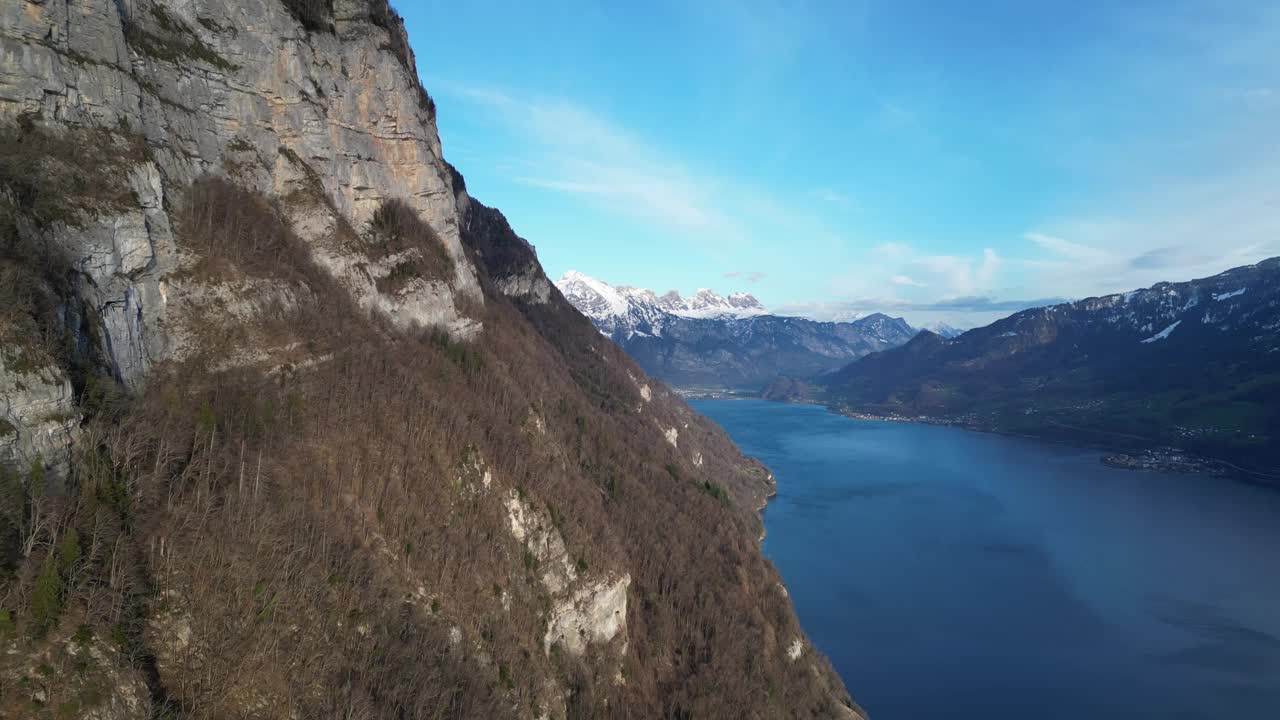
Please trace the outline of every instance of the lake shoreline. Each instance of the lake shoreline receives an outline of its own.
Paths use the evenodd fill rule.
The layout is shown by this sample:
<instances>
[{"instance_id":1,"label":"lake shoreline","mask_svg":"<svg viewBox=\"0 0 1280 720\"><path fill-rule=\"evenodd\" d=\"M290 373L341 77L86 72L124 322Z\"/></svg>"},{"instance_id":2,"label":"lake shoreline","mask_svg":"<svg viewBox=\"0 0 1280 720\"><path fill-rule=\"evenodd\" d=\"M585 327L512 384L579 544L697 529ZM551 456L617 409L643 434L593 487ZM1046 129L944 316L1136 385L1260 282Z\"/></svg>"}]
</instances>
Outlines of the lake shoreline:
<instances>
[{"instance_id":1,"label":"lake shoreline","mask_svg":"<svg viewBox=\"0 0 1280 720\"><path fill-rule=\"evenodd\" d=\"M762 400L787 404L822 406L832 413L855 419L943 426L981 433L1026 439L1101 452L1099 462L1109 467L1137 471L1153 471L1209 475L1280 490L1280 475L1241 467L1229 461L1146 440L1137 436L1127 436L1123 439L1102 439L1097 433L1064 425L1056 425L1067 437L1015 431L943 416L885 414L862 411L817 400L769 398L739 390L721 389L677 389L688 400Z\"/></svg>"},{"instance_id":2,"label":"lake shoreline","mask_svg":"<svg viewBox=\"0 0 1280 720\"><path fill-rule=\"evenodd\" d=\"M1205 475L1231 479L1259 486L1280 489L1280 475L1243 468L1229 461L1145 440L1136 436L1128 437L1129 442L1099 439L1096 434L1086 438L1083 434L1066 437L1020 432L945 417L925 416L906 416L871 413L833 406L825 403L800 401L801 404L819 405L835 413L849 418L889 422L902 422L951 427L968 431L1033 440L1058 445L1102 452L1099 462L1106 466L1125 470L1170 472ZM1075 429L1060 424L1061 429L1070 431Z\"/></svg>"}]
</instances>

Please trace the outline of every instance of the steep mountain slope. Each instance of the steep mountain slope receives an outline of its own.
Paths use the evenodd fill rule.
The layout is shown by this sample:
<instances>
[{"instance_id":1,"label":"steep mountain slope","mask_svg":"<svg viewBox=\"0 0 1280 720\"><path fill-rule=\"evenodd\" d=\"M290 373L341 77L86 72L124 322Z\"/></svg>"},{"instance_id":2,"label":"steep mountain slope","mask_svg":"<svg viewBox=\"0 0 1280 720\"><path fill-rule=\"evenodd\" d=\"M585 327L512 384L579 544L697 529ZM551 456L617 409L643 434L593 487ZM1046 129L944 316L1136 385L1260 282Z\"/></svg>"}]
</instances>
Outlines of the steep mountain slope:
<instances>
[{"instance_id":1,"label":"steep mountain slope","mask_svg":"<svg viewBox=\"0 0 1280 720\"><path fill-rule=\"evenodd\" d=\"M565 302L500 214L467 197L462 179L441 157L432 101L420 87L401 24L383 0L209 0L180 3L46 0L0 6L0 602L0 716L37 718L546 717L856 717L839 680L803 636L776 573L760 554L758 510L773 484L765 469L741 456L722 432L657 385Z\"/></svg>"},{"instance_id":2,"label":"steep mountain slope","mask_svg":"<svg viewBox=\"0 0 1280 720\"><path fill-rule=\"evenodd\" d=\"M826 399L858 410L939 417L979 427L1078 439L1123 447L1176 446L1270 474L1280 473L1280 262L1279 258L1190 282L1160 283L1147 289L1025 311L949 340L926 331L901 348L865 357L823 379Z\"/></svg>"},{"instance_id":3,"label":"steep mountain slope","mask_svg":"<svg viewBox=\"0 0 1280 720\"><path fill-rule=\"evenodd\" d=\"M592 320L597 328L630 354L646 372L677 387L760 389L781 376L806 379L838 368L850 359L904 343L916 332L901 319L875 313L844 324L770 315L753 296L737 293L725 299L705 289L686 301L674 292L659 296L649 290L614 286L572 271L555 283L568 300Z\"/></svg>"}]
</instances>

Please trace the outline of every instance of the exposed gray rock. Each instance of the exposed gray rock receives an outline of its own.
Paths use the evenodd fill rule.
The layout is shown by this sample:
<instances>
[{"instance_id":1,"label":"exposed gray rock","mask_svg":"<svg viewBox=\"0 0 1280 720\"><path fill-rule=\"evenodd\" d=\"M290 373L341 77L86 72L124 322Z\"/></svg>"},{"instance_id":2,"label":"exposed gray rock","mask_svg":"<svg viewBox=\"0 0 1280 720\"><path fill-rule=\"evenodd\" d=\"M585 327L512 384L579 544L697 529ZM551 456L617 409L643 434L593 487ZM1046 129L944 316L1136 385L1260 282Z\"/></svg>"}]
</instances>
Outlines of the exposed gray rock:
<instances>
[{"instance_id":1,"label":"exposed gray rock","mask_svg":"<svg viewBox=\"0 0 1280 720\"><path fill-rule=\"evenodd\" d=\"M41 706L53 698L60 701L55 707L63 717L71 716L68 711L75 709L74 717L86 720L143 720L152 717L151 694L142 671L123 659L118 649L98 638L80 639L67 638L47 643L18 662L8 664L0 673L0 680L7 688L17 690L13 699L24 696L34 703L29 706L31 713L22 717L40 717ZM12 659L19 651L12 640L0 641L0 652ZM60 681L51 688L47 683L52 676Z\"/></svg>"},{"instance_id":2,"label":"exposed gray rock","mask_svg":"<svg viewBox=\"0 0 1280 720\"><path fill-rule=\"evenodd\" d=\"M528 505L515 491L511 491L506 500L511 535L529 551L537 562L542 583L552 595L559 594L577 579L577 573L570 559L562 537L545 513Z\"/></svg>"},{"instance_id":3,"label":"exposed gray rock","mask_svg":"<svg viewBox=\"0 0 1280 720\"><path fill-rule=\"evenodd\" d=\"M800 638L796 638L788 645L786 653L788 660L793 662L799 658L803 652L805 646L803 640Z\"/></svg>"},{"instance_id":4,"label":"exposed gray rock","mask_svg":"<svg viewBox=\"0 0 1280 720\"><path fill-rule=\"evenodd\" d=\"M203 322L212 308L199 304L209 296L188 286L175 293L173 273L190 263L175 243L172 212L179 209L184 189L202 173L222 174L251 189L281 199L298 234L312 245L314 256L349 288L361 307L383 313L399 325L442 326L458 337L472 337L482 326L459 308L483 302L478 280L460 242L458 199L442 154L431 101L420 88L410 56L407 65L396 56L390 30L373 23L364 0L336 0L334 33L307 33L280 2L217 0L79 0L13 1L0 4L0 123L12 124L22 117L57 132L102 128L141 139L145 158L124 159L122 178L135 199L130 207L88 213L77 222L39 229L65 251L81 275L75 298L100 320L99 352L126 386L137 386L154 365L182 355L194 333L182 323ZM389 272L396 258L374 264L337 239L341 227L360 229L386 199L402 199L435 230L453 261L453 276L443 281L416 280L394 295L380 294L375 281ZM71 407L67 379L50 378L19 388L8 379L0 389L17 432L7 442L12 454L50 453L63 435L26 409ZM220 304L231 312L253 310L254 300Z\"/></svg>"},{"instance_id":5,"label":"exposed gray rock","mask_svg":"<svg viewBox=\"0 0 1280 720\"><path fill-rule=\"evenodd\" d=\"M512 297L523 297L534 303L548 303L550 296L551 284L543 275L538 267L534 266L523 273L512 275L498 279L496 285L506 295Z\"/></svg>"},{"instance_id":6,"label":"exposed gray rock","mask_svg":"<svg viewBox=\"0 0 1280 720\"><path fill-rule=\"evenodd\" d=\"M0 460L25 469L37 460L59 474L66 468L69 457L68 449L76 434L79 417L70 382L62 372L53 366L16 369L16 357L0 351Z\"/></svg>"},{"instance_id":7,"label":"exposed gray rock","mask_svg":"<svg viewBox=\"0 0 1280 720\"><path fill-rule=\"evenodd\" d=\"M580 587L569 596L558 601L552 608L544 641L544 647L549 649L554 643L560 643L568 654L578 656L584 653L588 644L606 644L618 637L622 636L622 653L626 652L626 637L627 594L631 579L629 574L615 579L601 579Z\"/></svg>"},{"instance_id":8,"label":"exposed gray rock","mask_svg":"<svg viewBox=\"0 0 1280 720\"><path fill-rule=\"evenodd\" d=\"M369 21L367 3L349 0L335 2L336 33L307 33L279 2L234 2L223 0L118 3L113 0L49 0L45 3L11 2L0 9L0 120L29 115L60 126L120 128L143 135L152 161L134 170L129 180L138 197L138 210L96 220L97 227L64 232L64 244L75 248L96 286L100 312L111 316L108 329L120 375L131 383L172 349L151 340L153 318L164 313L163 299L155 292L157 279L174 268L156 260L174 252L165 198L204 172L227 173L256 190L283 197L305 183L318 183L325 198L349 224L358 230L385 198L403 199L436 230L454 261L454 276L445 288L427 284L398 298L360 297L363 304L411 321L474 332L474 322L461 322L454 295L482 300L474 270L461 250L455 195L442 156L432 108L413 75L393 56L388 31Z\"/></svg>"},{"instance_id":9,"label":"exposed gray rock","mask_svg":"<svg viewBox=\"0 0 1280 720\"><path fill-rule=\"evenodd\" d=\"M545 513L528 505L515 491L511 491L506 500L510 532L537 561L541 582L551 596L552 603L544 637L544 649L549 651L552 645L559 643L571 655L582 655L590 644L605 645L617 638L621 638L620 653L626 653L627 590L631 581L629 572L617 577L580 578L570 559L562 537Z\"/></svg>"}]
</instances>

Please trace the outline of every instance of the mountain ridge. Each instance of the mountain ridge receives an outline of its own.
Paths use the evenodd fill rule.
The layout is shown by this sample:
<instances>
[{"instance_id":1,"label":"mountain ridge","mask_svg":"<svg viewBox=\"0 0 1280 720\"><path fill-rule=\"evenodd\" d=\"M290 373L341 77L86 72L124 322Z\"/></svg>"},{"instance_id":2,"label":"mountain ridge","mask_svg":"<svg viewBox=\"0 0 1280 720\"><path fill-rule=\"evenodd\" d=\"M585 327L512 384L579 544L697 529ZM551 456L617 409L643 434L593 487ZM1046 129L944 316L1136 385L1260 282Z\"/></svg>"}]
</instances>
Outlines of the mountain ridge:
<instances>
[{"instance_id":1,"label":"mountain ridge","mask_svg":"<svg viewBox=\"0 0 1280 720\"><path fill-rule=\"evenodd\" d=\"M1280 468L1275 439L1280 436L1280 413L1273 409L1280 394L1280 257L1186 282L1162 282L1142 289L1027 310L948 339L926 331L899 348L864 357L818 380L807 394L852 412L929 417L964 426L1071 440L1142 452L1155 447L1174 447L1272 475ZM798 397L807 393L782 388L780 395Z\"/></svg>"},{"instance_id":2,"label":"mountain ridge","mask_svg":"<svg viewBox=\"0 0 1280 720\"><path fill-rule=\"evenodd\" d=\"M631 286L613 286L579 271L568 270L553 284L587 317L598 323L625 316L636 306L645 314L660 312L687 318L703 318L738 319L769 313L755 297L746 292L735 292L726 297L706 288L699 288L687 299L674 289L660 295L652 290Z\"/></svg>"},{"instance_id":3,"label":"mountain ridge","mask_svg":"<svg viewBox=\"0 0 1280 720\"><path fill-rule=\"evenodd\" d=\"M738 292L726 298L707 290L697 292L695 304L671 293L661 296L647 289L614 286L572 270L555 283L560 292L597 326L598 330L628 352L650 375L683 388L724 388L756 392L782 376L807 379L837 368L847 360L906 342L916 331L902 319L876 313L848 322L828 322L770 314L753 296Z\"/></svg>"}]
</instances>

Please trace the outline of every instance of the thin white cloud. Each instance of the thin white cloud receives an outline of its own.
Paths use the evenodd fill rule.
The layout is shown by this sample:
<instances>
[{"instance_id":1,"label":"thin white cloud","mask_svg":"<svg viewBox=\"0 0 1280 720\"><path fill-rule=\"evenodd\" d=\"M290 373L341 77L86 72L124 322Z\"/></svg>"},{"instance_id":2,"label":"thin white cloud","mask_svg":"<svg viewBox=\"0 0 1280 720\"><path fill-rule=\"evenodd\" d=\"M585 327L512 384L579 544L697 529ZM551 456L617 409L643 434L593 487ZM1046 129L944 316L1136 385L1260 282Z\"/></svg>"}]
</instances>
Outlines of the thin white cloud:
<instances>
[{"instance_id":1,"label":"thin white cloud","mask_svg":"<svg viewBox=\"0 0 1280 720\"><path fill-rule=\"evenodd\" d=\"M854 200L848 195L840 191L826 187L820 187L813 190L813 195L823 202L843 208L850 208L854 206Z\"/></svg>"},{"instance_id":2,"label":"thin white cloud","mask_svg":"<svg viewBox=\"0 0 1280 720\"><path fill-rule=\"evenodd\" d=\"M618 217L619 225L634 219L634 226L657 235L698 244L699 251L723 263L735 262L747 257L771 256L785 251L793 261L798 251L817 262L846 254L851 243L847 226L836 232L821 212L814 213L813 196L809 190L791 191L736 175L729 177L691 163L686 156L582 104L562 99L523 95L508 90L454 85L446 82L438 84L440 97L477 105L486 121L499 125L493 132L512 145L499 169L508 181L575 198L595 210ZM781 249L780 238L804 238L803 246ZM763 272L744 276L749 283L760 283L765 276Z\"/></svg>"},{"instance_id":3,"label":"thin white cloud","mask_svg":"<svg viewBox=\"0 0 1280 720\"><path fill-rule=\"evenodd\" d=\"M906 315L909 322L944 321L952 325L968 327L992 321L1028 305L1025 301L1008 301L994 292L1006 263L994 248L986 248L974 255L931 254L906 243L892 241L873 245L827 288L823 300L803 300L776 304L780 312L792 312L820 320L843 319L872 312Z\"/></svg>"},{"instance_id":4,"label":"thin white cloud","mask_svg":"<svg viewBox=\"0 0 1280 720\"><path fill-rule=\"evenodd\" d=\"M928 323L942 321L959 328L970 328L984 325L1024 309L1066 302L1066 298L1050 298L1019 300L998 300L985 296L960 297L929 302L914 302L892 296L860 298L842 301L796 303L781 305L775 309L779 314L800 316L822 321L841 321L876 313L902 317L915 327L921 327Z\"/></svg>"},{"instance_id":5,"label":"thin white cloud","mask_svg":"<svg viewBox=\"0 0 1280 720\"><path fill-rule=\"evenodd\" d=\"M981 264L977 269L975 279L979 286L985 289L990 287L1000 266L1001 261L995 250L988 248L984 248L983 253L983 259Z\"/></svg>"},{"instance_id":6,"label":"thin white cloud","mask_svg":"<svg viewBox=\"0 0 1280 720\"><path fill-rule=\"evenodd\" d=\"M1254 167L1211 178L1189 179L1164 184L1159 193L1128 201L1122 210L1087 212L1042 223L1053 230L1042 237L1072 238L1055 244L1032 241L1044 254L1019 261L1026 283L1044 292L1082 297L1130 290L1163 281L1177 281L1213 275L1233 267L1251 264L1280 253L1280 170L1280 151L1260 152Z\"/></svg>"},{"instance_id":7,"label":"thin white cloud","mask_svg":"<svg viewBox=\"0 0 1280 720\"><path fill-rule=\"evenodd\" d=\"M720 235L742 235L745 231L733 215L720 209L713 194L720 183L716 178L693 170L659 147L584 107L564 100L521 97L500 89L445 84L442 93L486 106L520 139L525 153L516 164L524 170L512 173L509 179L531 187L589 197L618 210L685 231L696 231Z\"/></svg>"},{"instance_id":8,"label":"thin white cloud","mask_svg":"<svg viewBox=\"0 0 1280 720\"><path fill-rule=\"evenodd\" d=\"M989 291L1001 265L1001 259L993 248L984 248L980 259L951 255L923 255L909 259L909 266L917 269L931 279L930 285L936 285L951 294L964 295Z\"/></svg>"},{"instance_id":9,"label":"thin white cloud","mask_svg":"<svg viewBox=\"0 0 1280 720\"><path fill-rule=\"evenodd\" d=\"M1259 111L1269 109L1280 103L1280 92L1270 87L1239 87L1235 88L1228 88L1222 91L1222 98L1229 103L1239 104L1250 110Z\"/></svg>"},{"instance_id":10,"label":"thin white cloud","mask_svg":"<svg viewBox=\"0 0 1280 720\"><path fill-rule=\"evenodd\" d=\"M1089 262L1106 261L1110 256L1106 252L1089 246L1037 232L1025 233L1024 238L1032 242L1041 248L1051 253L1068 259Z\"/></svg>"},{"instance_id":11,"label":"thin white cloud","mask_svg":"<svg viewBox=\"0 0 1280 720\"><path fill-rule=\"evenodd\" d=\"M886 242L873 246L870 250L870 254L874 257L884 260L895 260L904 258L908 256L912 253L911 247L905 243L895 242Z\"/></svg>"},{"instance_id":12,"label":"thin white cloud","mask_svg":"<svg viewBox=\"0 0 1280 720\"><path fill-rule=\"evenodd\" d=\"M733 271L722 274L727 279L743 279L752 284L757 283L767 277L767 273L759 271L752 271L748 272L740 271Z\"/></svg>"},{"instance_id":13,"label":"thin white cloud","mask_svg":"<svg viewBox=\"0 0 1280 720\"><path fill-rule=\"evenodd\" d=\"M906 130L919 131L923 129L923 125L918 113L899 100L883 99L878 102L878 122L887 129L896 130Z\"/></svg>"},{"instance_id":14,"label":"thin white cloud","mask_svg":"<svg viewBox=\"0 0 1280 720\"><path fill-rule=\"evenodd\" d=\"M508 94L497 89L471 86L456 85L445 83L438 87L443 87L444 91L466 98L470 100L505 109L514 107L516 103Z\"/></svg>"},{"instance_id":15,"label":"thin white cloud","mask_svg":"<svg viewBox=\"0 0 1280 720\"><path fill-rule=\"evenodd\" d=\"M693 230L724 229L732 225L729 221L691 195L688 188L673 182L671 178L648 174L638 168L608 167L577 161L568 161L576 168L574 175L586 179L582 181L515 175L510 179L532 187L590 196L609 201L618 208L649 217L682 229Z\"/></svg>"},{"instance_id":16,"label":"thin white cloud","mask_svg":"<svg viewBox=\"0 0 1280 720\"><path fill-rule=\"evenodd\" d=\"M1160 14L1118 3L1113 9L1115 27L1139 27L1156 42L1112 48L1126 58L1107 87L1124 89L1133 108L1142 108L1142 121L1108 128L1105 116L1094 132L1069 124L1069 132L1043 139L1056 161L1073 174L1080 190L1057 203L1058 212L1033 224L1027 256L1017 260L1024 285L1048 292L1084 297L1206 276L1280 254L1280 95L1275 80L1280 74L1280 3L1234 3L1229 7L1192 0L1171 3ZM1062 107L1082 107L1094 95L1089 87L1062 89L1056 97ZM1107 110L1127 120L1129 109L1118 107Z\"/></svg>"}]
</instances>

